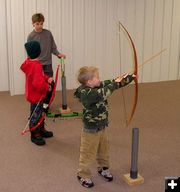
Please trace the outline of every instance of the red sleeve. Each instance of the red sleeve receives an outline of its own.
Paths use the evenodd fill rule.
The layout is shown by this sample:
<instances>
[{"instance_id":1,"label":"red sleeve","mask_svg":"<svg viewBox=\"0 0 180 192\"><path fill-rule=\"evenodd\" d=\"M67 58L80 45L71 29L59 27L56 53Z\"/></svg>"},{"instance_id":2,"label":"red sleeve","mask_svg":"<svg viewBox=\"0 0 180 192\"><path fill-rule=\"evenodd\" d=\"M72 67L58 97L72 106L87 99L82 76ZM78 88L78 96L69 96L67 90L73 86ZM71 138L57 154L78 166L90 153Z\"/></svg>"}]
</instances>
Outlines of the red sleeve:
<instances>
[{"instance_id":1,"label":"red sleeve","mask_svg":"<svg viewBox=\"0 0 180 192\"><path fill-rule=\"evenodd\" d=\"M48 91L49 85L48 87L48 83L46 79L48 79L46 78L48 77L43 75L42 66L40 65L36 65L34 69L33 80L32 84L34 88L35 87L38 91L39 89L39 92L44 92Z\"/></svg>"}]
</instances>

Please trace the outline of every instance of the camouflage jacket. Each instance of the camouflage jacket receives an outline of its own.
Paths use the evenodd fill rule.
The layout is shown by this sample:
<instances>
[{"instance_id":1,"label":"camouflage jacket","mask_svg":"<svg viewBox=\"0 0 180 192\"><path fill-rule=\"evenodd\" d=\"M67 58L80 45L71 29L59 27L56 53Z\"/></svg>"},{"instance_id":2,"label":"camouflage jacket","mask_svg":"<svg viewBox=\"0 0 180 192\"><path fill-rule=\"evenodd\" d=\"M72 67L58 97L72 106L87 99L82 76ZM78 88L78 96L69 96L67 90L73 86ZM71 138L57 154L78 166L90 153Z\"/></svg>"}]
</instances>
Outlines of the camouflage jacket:
<instances>
[{"instance_id":1,"label":"camouflage jacket","mask_svg":"<svg viewBox=\"0 0 180 192\"><path fill-rule=\"evenodd\" d=\"M80 85L76 90L74 94L75 97L79 99L83 106L83 115L84 131L89 132L96 132L108 126L108 103L107 99L113 92L115 90L124 86L128 85L133 79L132 75L128 75L119 83L117 83L113 80L108 80L102 81L100 86L98 87L93 88L86 86Z\"/></svg>"}]
</instances>

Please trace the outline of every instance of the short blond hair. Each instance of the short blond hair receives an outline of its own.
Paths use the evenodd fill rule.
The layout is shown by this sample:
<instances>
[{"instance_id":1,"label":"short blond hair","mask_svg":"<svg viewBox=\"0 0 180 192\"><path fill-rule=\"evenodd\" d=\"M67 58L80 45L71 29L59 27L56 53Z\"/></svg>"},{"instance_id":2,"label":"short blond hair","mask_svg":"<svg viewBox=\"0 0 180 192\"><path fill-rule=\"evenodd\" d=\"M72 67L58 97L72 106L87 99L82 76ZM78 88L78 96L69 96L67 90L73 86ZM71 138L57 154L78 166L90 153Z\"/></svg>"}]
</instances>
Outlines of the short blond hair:
<instances>
[{"instance_id":1,"label":"short blond hair","mask_svg":"<svg viewBox=\"0 0 180 192\"><path fill-rule=\"evenodd\" d=\"M99 73L99 69L95 67L91 66L85 66L83 67L82 67L79 69L77 79L79 82L80 83L83 85L86 85L88 80L91 80L95 75Z\"/></svg>"},{"instance_id":2,"label":"short blond hair","mask_svg":"<svg viewBox=\"0 0 180 192\"><path fill-rule=\"evenodd\" d=\"M43 14L41 13L36 13L32 15L32 22L33 24L37 22L44 22L45 19Z\"/></svg>"}]
</instances>

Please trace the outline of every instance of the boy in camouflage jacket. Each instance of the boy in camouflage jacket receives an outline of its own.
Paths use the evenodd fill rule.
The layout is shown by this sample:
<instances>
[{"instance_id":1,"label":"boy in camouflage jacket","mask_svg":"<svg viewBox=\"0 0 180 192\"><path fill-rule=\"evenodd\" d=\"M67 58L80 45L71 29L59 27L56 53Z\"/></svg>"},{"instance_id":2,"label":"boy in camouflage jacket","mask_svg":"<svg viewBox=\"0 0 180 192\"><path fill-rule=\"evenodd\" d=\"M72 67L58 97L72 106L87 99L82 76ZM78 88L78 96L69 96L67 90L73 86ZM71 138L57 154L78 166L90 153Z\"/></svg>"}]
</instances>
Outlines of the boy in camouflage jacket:
<instances>
[{"instance_id":1,"label":"boy in camouflage jacket","mask_svg":"<svg viewBox=\"0 0 180 192\"><path fill-rule=\"evenodd\" d=\"M114 90L125 86L132 82L132 80L136 77L134 74L130 75L127 74L121 77L111 80L100 81L98 69L94 67L88 67L86 66L79 69L78 80L81 85L75 90L74 96L77 97L83 106L83 120L84 126L82 130L81 137L80 154L79 163L79 167L77 177L81 184L85 187L89 188L94 186L91 176L90 166L96 158L98 165L98 173L107 181L112 181L113 177L109 170L109 150L107 133L105 128L108 126L108 103L107 98L112 94Z\"/></svg>"}]
</instances>

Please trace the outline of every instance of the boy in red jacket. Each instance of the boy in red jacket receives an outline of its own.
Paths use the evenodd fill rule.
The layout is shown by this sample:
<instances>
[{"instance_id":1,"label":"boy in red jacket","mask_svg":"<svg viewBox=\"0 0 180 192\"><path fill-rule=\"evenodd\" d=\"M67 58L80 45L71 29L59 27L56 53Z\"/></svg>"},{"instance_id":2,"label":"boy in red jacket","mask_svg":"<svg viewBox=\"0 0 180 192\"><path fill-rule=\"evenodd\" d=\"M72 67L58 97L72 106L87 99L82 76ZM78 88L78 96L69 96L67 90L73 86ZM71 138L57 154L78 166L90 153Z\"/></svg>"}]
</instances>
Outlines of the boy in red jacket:
<instances>
[{"instance_id":1,"label":"boy in red jacket","mask_svg":"<svg viewBox=\"0 0 180 192\"><path fill-rule=\"evenodd\" d=\"M28 57L21 66L20 68L25 74L26 79L25 88L26 99L30 102L30 110L29 127L31 131L31 141L37 145L45 145L45 140L42 138L48 138L53 136L53 132L45 130L44 126L43 109L43 101L46 97L47 93L49 90L49 84L51 84L54 78L46 76L43 71L42 66L38 58L41 52L41 50L39 42L35 41L31 41L26 43L25 42L25 47Z\"/></svg>"}]
</instances>

